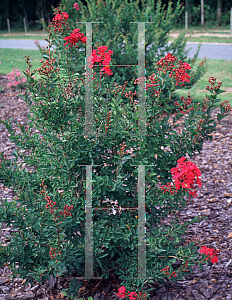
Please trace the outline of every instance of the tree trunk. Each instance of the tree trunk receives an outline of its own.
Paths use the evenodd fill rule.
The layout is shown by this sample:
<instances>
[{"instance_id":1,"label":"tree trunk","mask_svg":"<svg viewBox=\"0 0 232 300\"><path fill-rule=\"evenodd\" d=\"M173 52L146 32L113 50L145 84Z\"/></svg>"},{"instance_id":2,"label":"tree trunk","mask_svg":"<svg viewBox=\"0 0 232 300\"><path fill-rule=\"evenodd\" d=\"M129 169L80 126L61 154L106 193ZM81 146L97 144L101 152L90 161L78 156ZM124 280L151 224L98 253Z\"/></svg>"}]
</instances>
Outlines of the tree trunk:
<instances>
[{"instance_id":1,"label":"tree trunk","mask_svg":"<svg viewBox=\"0 0 232 300\"><path fill-rule=\"evenodd\" d=\"M220 27L221 24L221 18L222 6L222 2L223 1L219 0L217 2L217 22Z\"/></svg>"},{"instance_id":2,"label":"tree trunk","mask_svg":"<svg viewBox=\"0 0 232 300\"><path fill-rule=\"evenodd\" d=\"M204 0L201 0L201 25L204 26Z\"/></svg>"}]
</instances>

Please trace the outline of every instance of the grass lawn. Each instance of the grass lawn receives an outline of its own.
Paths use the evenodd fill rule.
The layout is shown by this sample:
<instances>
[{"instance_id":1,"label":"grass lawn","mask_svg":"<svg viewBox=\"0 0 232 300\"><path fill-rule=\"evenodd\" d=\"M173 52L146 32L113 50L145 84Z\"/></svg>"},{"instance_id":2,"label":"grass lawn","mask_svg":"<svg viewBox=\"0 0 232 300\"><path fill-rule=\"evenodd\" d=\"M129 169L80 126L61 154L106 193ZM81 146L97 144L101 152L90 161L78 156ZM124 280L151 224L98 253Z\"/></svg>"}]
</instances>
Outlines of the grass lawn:
<instances>
[{"instance_id":1,"label":"grass lawn","mask_svg":"<svg viewBox=\"0 0 232 300\"><path fill-rule=\"evenodd\" d=\"M206 72L196 84L190 89L182 89L177 92L177 95L181 97L182 96L187 96L189 90L194 101L198 102L202 101L202 98L205 98L205 94L206 94L210 93L206 90L206 86L210 83L208 83L208 79L212 76L216 78L217 80L222 82L222 86L221 88L227 92L220 94L219 98L223 101L228 100L232 106L232 61L218 60L212 60L208 59L207 62L207 70ZM198 59L196 63L200 62L202 60Z\"/></svg>"},{"instance_id":2,"label":"grass lawn","mask_svg":"<svg viewBox=\"0 0 232 300\"><path fill-rule=\"evenodd\" d=\"M195 27L193 27L192 26L188 28L187 42L209 43L232 43L232 35L230 35L230 29L227 25L227 27L219 27L211 28L199 26ZM178 29L174 28L170 31L170 35L175 34L185 33L185 29L183 25L182 28L178 28ZM173 40L173 36L170 36L169 41Z\"/></svg>"},{"instance_id":3,"label":"grass lawn","mask_svg":"<svg viewBox=\"0 0 232 300\"><path fill-rule=\"evenodd\" d=\"M196 37L192 36L188 36L190 37L187 37L187 42L191 42L206 43L232 43L232 36L228 37L228 38L213 36L200 36Z\"/></svg>"},{"instance_id":4,"label":"grass lawn","mask_svg":"<svg viewBox=\"0 0 232 300\"><path fill-rule=\"evenodd\" d=\"M25 62L25 56L29 56L32 60L33 69L39 68L41 64L39 62L42 58L41 54L39 50L30 50L16 49L0 48L0 62L1 60L0 69L0 74L6 74L11 72L13 67L20 69L20 71L24 71L27 67L27 65Z\"/></svg>"},{"instance_id":5,"label":"grass lawn","mask_svg":"<svg viewBox=\"0 0 232 300\"><path fill-rule=\"evenodd\" d=\"M213 33L229 33L230 31L230 26L219 26L211 27L204 25L206 26L200 26L202 25L195 26L189 25L188 28L188 33L208 33L206 32ZM184 24L180 27L172 28L170 32L184 32L185 30L185 26Z\"/></svg>"},{"instance_id":6,"label":"grass lawn","mask_svg":"<svg viewBox=\"0 0 232 300\"><path fill-rule=\"evenodd\" d=\"M190 36L186 36L186 38L187 42L204 43L228 43L232 44L232 37L231 35L227 37L209 36L204 36L202 35L198 36L194 36L188 35ZM171 36L169 37L169 41L173 41L175 37Z\"/></svg>"}]
</instances>

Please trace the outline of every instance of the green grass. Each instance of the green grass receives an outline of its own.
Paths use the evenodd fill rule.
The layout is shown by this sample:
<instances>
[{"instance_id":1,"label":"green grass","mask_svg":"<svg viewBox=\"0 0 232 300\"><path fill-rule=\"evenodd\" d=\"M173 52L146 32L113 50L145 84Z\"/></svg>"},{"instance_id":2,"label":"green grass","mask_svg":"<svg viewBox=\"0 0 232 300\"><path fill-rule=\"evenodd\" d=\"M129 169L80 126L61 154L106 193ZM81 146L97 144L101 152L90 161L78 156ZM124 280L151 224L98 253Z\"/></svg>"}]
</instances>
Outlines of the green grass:
<instances>
[{"instance_id":1,"label":"green grass","mask_svg":"<svg viewBox=\"0 0 232 300\"><path fill-rule=\"evenodd\" d=\"M212 60L208 59L207 62L207 71L195 85L190 89L183 89L178 91L177 94L179 97L183 96L187 96L188 92L189 91L193 97L194 102L201 102L204 97L205 99L205 94L209 94L210 93L206 90L206 86L209 85L208 80L211 76L215 77L217 80L222 82L222 86L221 88L222 90L226 90L226 92L219 95L219 97L221 101L228 100L232 106L232 61L218 60ZM198 59L196 63L198 63L202 60Z\"/></svg>"},{"instance_id":2,"label":"green grass","mask_svg":"<svg viewBox=\"0 0 232 300\"><path fill-rule=\"evenodd\" d=\"M232 36L226 37L208 36L196 36L198 37L192 36L186 36L187 42L207 43L231 43L232 45ZM169 41L173 41L174 39L171 35L169 38Z\"/></svg>"},{"instance_id":3,"label":"green grass","mask_svg":"<svg viewBox=\"0 0 232 300\"><path fill-rule=\"evenodd\" d=\"M41 64L39 62L42 58L41 54L39 50L28 50L16 49L0 48L0 62L1 60L0 69L0 74L6 74L11 72L13 67L20 69L20 71L24 71L27 67L27 65L25 62L25 56L29 56L32 60L33 69L39 68Z\"/></svg>"},{"instance_id":4,"label":"green grass","mask_svg":"<svg viewBox=\"0 0 232 300\"><path fill-rule=\"evenodd\" d=\"M206 26L202 27L201 25L197 26L193 26L189 25L188 28L188 32L190 33L199 32L197 33L203 32L203 33L207 32L214 33L229 33L230 31L230 26L218 26L212 27ZM180 27L174 28L170 31L173 32L183 32L185 31L185 27L183 24L180 29Z\"/></svg>"},{"instance_id":5,"label":"green grass","mask_svg":"<svg viewBox=\"0 0 232 300\"><path fill-rule=\"evenodd\" d=\"M222 37L210 36L206 37L206 36L193 37L189 36L188 38L187 36L187 42L191 42L206 43L232 43L232 36L228 37L229 38Z\"/></svg>"}]
</instances>

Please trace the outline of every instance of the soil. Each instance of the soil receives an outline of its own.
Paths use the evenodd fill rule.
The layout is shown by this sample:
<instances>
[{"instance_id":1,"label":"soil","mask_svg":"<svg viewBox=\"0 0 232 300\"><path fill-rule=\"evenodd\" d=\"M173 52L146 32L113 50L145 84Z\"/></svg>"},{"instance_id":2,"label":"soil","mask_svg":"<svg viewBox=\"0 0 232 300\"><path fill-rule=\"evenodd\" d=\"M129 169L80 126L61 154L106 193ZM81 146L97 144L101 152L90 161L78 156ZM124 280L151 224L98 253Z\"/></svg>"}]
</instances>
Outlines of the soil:
<instances>
[{"instance_id":1,"label":"soil","mask_svg":"<svg viewBox=\"0 0 232 300\"><path fill-rule=\"evenodd\" d=\"M232 299L232 229L231 225L232 217L232 128L232 113L222 121L214 135L212 141L205 141L202 152L189 160L195 163L202 173L202 187L198 189L198 197L180 214L181 221L187 221L197 215L209 217L199 223L191 225L186 235L186 242L195 241L197 245L210 247L220 251L218 263L205 265L202 271L196 266L191 274L186 275L182 281L161 284L157 283L149 284L144 288L152 287L151 300L177 300ZM37 300L44 299L67 299L60 290L68 287L70 280L78 275L65 276L45 281L41 285L37 282L25 286L25 280L18 278L12 281L10 277L10 269L6 266L0 266L0 300L21 299L33 299ZM29 109L18 95L19 91L13 91L6 88L7 78L1 77L0 84L4 90L0 95L0 119L13 117L13 121L18 121L25 126L28 119ZM77 298L88 299L91 295L94 300L103 300L118 299L117 294L120 282L111 271L109 280L93 280L84 282ZM10 158L15 145L10 142L7 131L4 126L0 123L0 151ZM8 227L3 222L0 235L1 244L7 243L10 233L16 230L13 226ZM14 192L0 184L0 198L7 198L10 202L14 197ZM215 120L218 109L213 112Z\"/></svg>"}]
</instances>

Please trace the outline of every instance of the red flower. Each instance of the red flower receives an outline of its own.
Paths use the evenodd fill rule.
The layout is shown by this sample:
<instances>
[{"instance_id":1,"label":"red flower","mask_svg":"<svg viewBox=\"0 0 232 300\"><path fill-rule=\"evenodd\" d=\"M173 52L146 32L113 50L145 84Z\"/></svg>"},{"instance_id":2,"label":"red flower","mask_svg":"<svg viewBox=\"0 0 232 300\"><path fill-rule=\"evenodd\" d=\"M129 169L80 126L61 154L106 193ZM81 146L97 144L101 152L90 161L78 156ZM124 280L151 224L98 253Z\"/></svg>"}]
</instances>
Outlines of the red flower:
<instances>
[{"instance_id":1,"label":"red flower","mask_svg":"<svg viewBox=\"0 0 232 300\"><path fill-rule=\"evenodd\" d=\"M119 288L117 295L118 297L119 295L119 298L125 297L126 287L122 286L123 287Z\"/></svg>"},{"instance_id":2,"label":"red flower","mask_svg":"<svg viewBox=\"0 0 232 300\"><path fill-rule=\"evenodd\" d=\"M84 43L86 43L86 38L83 33L80 33L80 29L76 28L77 29L74 29L70 36L64 38L66 42L64 45L64 46L69 45L67 46L71 47L75 46L76 49L78 46L76 46L79 42Z\"/></svg>"},{"instance_id":3,"label":"red flower","mask_svg":"<svg viewBox=\"0 0 232 300\"><path fill-rule=\"evenodd\" d=\"M55 14L55 21L60 21L62 19L62 15L61 14L57 14L56 16Z\"/></svg>"},{"instance_id":4,"label":"red flower","mask_svg":"<svg viewBox=\"0 0 232 300\"><path fill-rule=\"evenodd\" d=\"M137 293L135 292L131 292L128 296L130 300L136 300L137 296ZM136 298L135 299L135 297L136 297Z\"/></svg>"},{"instance_id":5,"label":"red flower","mask_svg":"<svg viewBox=\"0 0 232 300\"><path fill-rule=\"evenodd\" d=\"M198 184L199 188L201 185L201 177L200 179L201 173L199 169L198 169L196 165L191 162L185 161L186 157L183 157L177 161L177 167L172 168L171 171L172 175L173 183L168 183L160 188L165 192L170 192L173 196L180 188L187 189L189 194L189 195L194 197L196 196L196 192L194 189L194 184Z\"/></svg>"},{"instance_id":6,"label":"red flower","mask_svg":"<svg viewBox=\"0 0 232 300\"><path fill-rule=\"evenodd\" d=\"M218 262L218 259L217 255L219 252L220 251L210 248L209 248L205 246L204 246L200 249L200 253L205 254L207 256L206 260L211 259L211 261L213 264Z\"/></svg>"},{"instance_id":7,"label":"red flower","mask_svg":"<svg viewBox=\"0 0 232 300\"><path fill-rule=\"evenodd\" d=\"M213 264L216 263L218 263L218 257L216 256L212 258L211 261Z\"/></svg>"},{"instance_id":8,"label":"red flower","mask_svg":"<svg viewBox=\"0 0 232 300\"><path fill-rule=\"evenodd\" d=\"M114 52L110 50L109 51L107 46L99 46L97 50L93 50L92 55L92 57L91 56L86 60L89 62L91 62L89 66L91 68L95 63L99 63L104 66L103 67L99 73L104 72L104 74L113 75L109 65L111 60L111 57L110 57L113 53ZM91 60L91 58L92 59L92 63ZM107 51L108 49L108 53ZM97 52L98 50L98 54Z\"/></svg>"},{"instance_id":9,"label":"red flower","mask_svg":"<svg viewBox=\"0 0 232 300\"><path fill-rule=\"evenodd\" d=\"M191 69L191 67L188 63L184 63L181 61L179 61L178 67L174 69L174 63L177 59L173 54L169 53L164 57L165 58L160 59L158 63L157 62L158 70L163 72L165 75L168 71L172 72L168 75L171 77L175 78L176 82L176 85L178 85L182 82L190 82L190 77L188 73L186 71ZM184 85L184 83L181 84Z\"/></svg>"},{"instance_id":10,"label":"red flower","mask_svg":"<svg viewBox=\"0 0 232 300\"><path fill-rule=\"evenodd\" d=\"M73 4L74 10L75 8L78 12L79 10L79 5L76 3Z\"/></svg>"},{"instance_id":11,"label":"red flower","mask_svg":"<svg viewBox=\"0 0 232 300\"><path fill-rule=\"evenodd\" d=\"M180 61L178 67L178 68L172 70L170 75L168 76L175 78L176 82L176 85L178 85L182 82L190 82L189 78L190 78L189 74L185 72L190 69L191 69L191 66L189 64L185 63L184 63ZM184 84L185 83L181 84L184 85Z\"/></svg>"},{"instance_id":12,"label":"red flower","mask_svg":"<svg viewBox=\"0 0 232 300\"><path fill-rule=\"evenodd\" d=\"M68 14L64 12L60 12L60 10L56 9L56 13L54 13L55 17L52 19L51 26L54 27L54 31L56 32L57 31L63 32L64 29L68 30L69 23L67 22L69 18L69 16Z\"/></svg>"},{"instance_id":13,"label":"red flower","mask_svg":"<svg viewBox=\"0 0 232 300\"><path fill-rule=\"evenodd\" d=\"M199 169L198 169L196 165L191 162L185 161L186 157L183 157L177 161L177 167L172 168L171 170L177 191L179 188L193 189L193 184L198 184L198 186L201 186L201 177L200 179L201 173Z\"/></svg>"}]
</instances>

